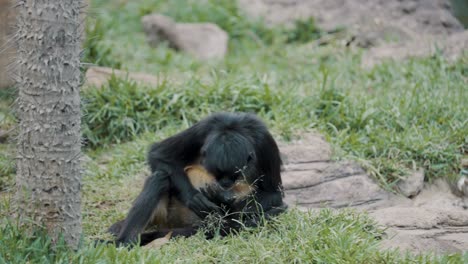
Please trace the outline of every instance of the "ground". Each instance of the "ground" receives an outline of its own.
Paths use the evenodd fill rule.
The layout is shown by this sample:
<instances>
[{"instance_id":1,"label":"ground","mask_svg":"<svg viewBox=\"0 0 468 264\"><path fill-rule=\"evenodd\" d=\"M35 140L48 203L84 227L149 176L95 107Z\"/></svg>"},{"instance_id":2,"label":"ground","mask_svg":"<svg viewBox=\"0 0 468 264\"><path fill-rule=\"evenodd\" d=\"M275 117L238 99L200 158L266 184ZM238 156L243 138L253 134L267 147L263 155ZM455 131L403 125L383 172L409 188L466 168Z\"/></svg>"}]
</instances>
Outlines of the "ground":
<instances>
[{"instance_id":1,"label":"ground","mask_svg":"<svg viewBox=\"0 0 468 264\"><path fill-rule=\"evenodd\" d=\"M463 198L453 194L455 184L466 171L462 161L467 158L468 102L468 57L462 45L466 33L441 1L288 1L240 1L241 8L232 0L140 0L136 1L91 1L84 50L84 61L103 67L112 67L120 70L114 77L104 68L87 72L86 87L82 89L83 107L83 211L84 245L79 251L73 252L59 246L53 250L46 238L40 235L29 237L12 223L1 224L0 262L14 263L121 262L180 262L201 263L223 261L229 262L406 263L467 263L468 255L460 252L466 244L466 211ZM105 228L124 216L148 173L145 158L149 144L186 128L204 116L217 111L238 111L255 112L265 121L280 144L285 162L284 181L287 201L292 209L266 226L223 239L205 241L201 236L169 242L158 249L135 248L129 251L107 246L94 247L92 240L109 238ZM229 45L225 59L202 61L164 45L154 47L149 46L141 22L142 16L157 12L169 16L178 22L213 22L229 34ZM0 166L0 216L13 215L11 199L14 188L14 132L15 112L10 108L15 94L3 89L0 95ZM373 50L392 45L400 46L420 41L422 35L455 43L453 57L448 49L431 50L416 57L401 55L390 61L379 57L370 63L365 62ZM286 18L286 25L259 21L253 7L245 6L246 2L268 7L273 18ZM422 190L410 198L402 197L400 187L417 171L416 183L424 180ZM384 22L366 24L359 20L372 13ZM302 21L294 22L298 13L307 15ZM400 242L401 251L387 250ZM339 209L302 210L326 206ZM306 19L311 13L316 19ZM280 10L285 16L276 15Z\"/></svg>"},{"instance_id":2,"label":"ground","mask_svg":"<svg viewBox=\"0 0 468 264\"><path fill-rule=\"evenodd\" d=\"M291 24L297 19L313 16L319 26L330 31L340 28L347 28L346 45L356 45L368 49L364 54L362 62L364 66L369 67L385 59L395 59L399 60L410 57L417 57L430 55L438 51L442 53L451 60L458 58L463 51L468 49L468 35L464 30L463 25L452 15L468 11L468 7L461 1L435 0L417 1L413 0L393 1L357 1L335 0L307 0L303 1L275 0L241 0L240 4L247 13L253 17L263 16L270 25ZM460 10L464 5L466 9Z\"/></svg>"}]
</instances>

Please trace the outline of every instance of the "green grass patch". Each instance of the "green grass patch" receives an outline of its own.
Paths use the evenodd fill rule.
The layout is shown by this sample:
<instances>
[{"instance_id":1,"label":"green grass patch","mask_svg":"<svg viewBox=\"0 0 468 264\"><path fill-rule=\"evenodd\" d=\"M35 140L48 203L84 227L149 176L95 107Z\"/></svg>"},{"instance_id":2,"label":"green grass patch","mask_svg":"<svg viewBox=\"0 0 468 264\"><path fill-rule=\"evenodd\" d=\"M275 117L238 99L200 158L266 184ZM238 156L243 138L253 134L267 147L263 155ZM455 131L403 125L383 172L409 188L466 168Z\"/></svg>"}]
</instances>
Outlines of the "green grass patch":
<instances>
[{"instance_id":1,"label":"green grass patch","mask_svg":"<svg viewBox=\"0 0 468 264\"><path fill-rule=\"evenodd\" d=\"M361 161L383 184L391 184L403 177L412 167L424 167L428 180L440 177L456 178L460 171L459 161L467 151L468 111L464 104L468 99L465 70L461 65L463 61L451 66L439 57L415 60L399 63L387 62L369 71L356 71L357 63L352 56L339 59L335 58L324 61L321 65L294 71L295 76L285 76L292 73L286 66L276 64L277 69L264 69L265 75L243 73L243 67L216 71L205 81L192 79L180 84L165 83L157 87L144 87L127 80L112 79L109 85L98 89L89 89L84 93L86 113L84 117L85 135L92 147L102 146L132 140L139 134L160 130L168 126L184 129L211 113L219 111L237 111L254 112L260 115L280 138L288 139L304 130L313 129L321 131L348 156ZM284 61L291 61L297 54L279 54ZM287 78L291 79L289 83L283 81ZM268 78L275 74L276 78Z\"/></svg>"},{"instance_id":2,"label":"green grass patch","mask_svg":"<svg viewBox=\"0 0 468 264\"><path fill-rule=\"evenodd\" d=\"M316 25L314 19L299 20L290 27L279 26L275 27L267 27L261 19L255 20L247 17L239 8L236 1L226 0L211 0L195 1L177 0L169 1L157 0L123 1L117 3L98 0L91 5L90 18L87 24L87 31L85 43L85 54L84 61L114 68L132 68L136 67L148 72L155 72L166 71L174 67L184 71L205 67L188 56L182 56L173 50L163 46L156 48L151 48L146 42L141 23L141 16L153 13L160 13L171 17L178 22L208 22L215 23L229 34L229 52L236 54L244 54L246 50L251 50L278 43L285 43L304 42L319 38L323 33Z\"/></svg>"},{"instance_id":3,"label":"green grass patch","mask_svg":"<svg viewBox=\"0 0 468 264\"><path fill-rule=\"evenodd\" d=\"M12 184L16 170L14 160L14 153L15 151L13 147L9 144L0 144L0 191L4 190L6 188Z\"/></svg>"},{"instance_id":4,"label":"green grass patch","mask_svg":"<svg viewBox=\"0 0 468 264\"><path fill-rule=\"evenodd\" d=\"M5 132L11 130L15 126L16 120L14 112L13 103L17 95L17 90L14 88L4 88L0 90L0 135ZM2 140L0 137L0 141Z\"/></svg>"},{"instance_id":5,"label":"green grass patch","mask_svg":"<svg viewBox=\"0 0 468 264\"><path fill-rule=\"evenodd\" d=\"M429 255L413 256L392 252L382 252L378 250L377 243L383 233L368 217L348 211L333 214L330 210L324 210L319 213L305 213L293 210L272 221L268 222L265 227L243 231L237 235L224 238L217 238L207 241L200 235L195 236L188 239L176 239L158 249L137 248L130 250L101 245L94 247L86 243L76 252L67 249L62 242L55 246L51 245L50 239L40 233L32 236L26 236L22 230L11 224L3 225L0 229L0 263L164 263L202 263L222 261L227 262L269 263L378 263L462 263L468 260L468 255L456 254L438 257Z\"/></svg>"},{"instance_id":6,"label":"green grass patch","mask_svg":"<svg viewBox=\"0 0 468 264\"><path fill-rule=\"evenodd\" d=\"M284 114L284 109L289 108L288 115L310 120L310 115L306 113L302 114L300 108L295 111L291 108L291 104L305 102L308 98L302 99L298 96L289 96L284 92L273 92L267 83L263 82L257 78L238 79L222 73L218 73L213 78L213 82L206 84L196 80L192 80L180 86L174 86L166 83L157 87L149 87L139 86L133 81L111 78L109 85L96 89L87 89L83 94L85 114L83 118L84 127L84 135L90 146L94 147L131 140L137 135L146 132L157 131L169 125L191 125L208 114L219 111L230 111L253 112L269 117L281 124L280 119L289 118ZM282 130L284 134L292 133L293 127L289 127Z\"/></svg>"},{"instance_id":7,"label":"green grass patch","mask_svg":"<svg viewBox=\"0 0 468 264\"><path fill-rule=\"evenodd\" d=\"M14 176L15 170L14 158L15 152L12 143L14 135L14 131L17 121L15 116L15 112L13 108L13 102L16 97L16 89L12 88L4 88L0 90L0 192L12 184Z\"/></svg>"}]
</instances>

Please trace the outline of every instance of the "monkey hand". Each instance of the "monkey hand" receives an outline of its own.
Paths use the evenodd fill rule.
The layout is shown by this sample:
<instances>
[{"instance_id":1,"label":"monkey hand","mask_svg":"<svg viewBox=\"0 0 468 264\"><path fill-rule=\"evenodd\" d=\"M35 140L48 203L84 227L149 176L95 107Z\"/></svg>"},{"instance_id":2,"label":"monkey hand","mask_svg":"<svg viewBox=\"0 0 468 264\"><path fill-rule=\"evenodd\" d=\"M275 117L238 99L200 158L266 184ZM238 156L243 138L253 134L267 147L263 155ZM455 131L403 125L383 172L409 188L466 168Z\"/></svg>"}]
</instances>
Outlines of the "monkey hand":
<instances>
[{"instance_id":1,"label":"monkey hand","mask_svg":"<svg viewBox=\"0 0 468 264\"><path fill-rule=\"evenodd\" d=\"M209 214L212 213L219 213L221 212L221 208L211 201L201 193L199 192L198 192L192 196L192 197L193 198L188 201L187 206L198 216L203 219Z\"/></svg>"}]
</instances>

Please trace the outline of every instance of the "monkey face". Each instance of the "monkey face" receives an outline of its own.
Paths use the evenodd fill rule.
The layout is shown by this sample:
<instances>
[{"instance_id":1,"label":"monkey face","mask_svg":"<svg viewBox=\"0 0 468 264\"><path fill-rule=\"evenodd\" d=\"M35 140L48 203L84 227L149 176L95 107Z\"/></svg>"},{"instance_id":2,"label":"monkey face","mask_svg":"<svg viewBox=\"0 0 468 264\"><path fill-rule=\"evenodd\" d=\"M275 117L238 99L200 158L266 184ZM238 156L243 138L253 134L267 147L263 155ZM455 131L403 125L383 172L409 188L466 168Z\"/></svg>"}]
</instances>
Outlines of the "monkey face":
<instances>
[{"instance_id":1,"label":"monkey face","mask_svg":"<svg viewBox=\"0 0 468 264\"><path fill-rule=\"evenodd\" d=\"M257 157L253 145L250 139L239 134L233 133L226 134L218 133L209 138L201 149L200 157L202 158L200 162L208 172L215 176L220 186L225 189L231 188L237 181L242 180L251 183L256 178L258 164Z\"/></svg>"},{"instance_id":2,"label":"monkey face","mask_svg":"<svg viewBox=\"0 0 468 264\"><path fill-rule=\"evenodd\" d=\"M226 181L227 176L219 180L205 169L203 166L197 165L193 165L185 168L185 171L192 185L198 190L202 192L213 201L221 204L232 205L243 200L255 191L254 186L250 184L242 178L235 176L236 180L230 179ZM220 185L222 180L225 186ZM227 181L229 184L224 183Z\"/></svg>"},{"instance_id":3,"label":"monkey face","mask_svg":"<svg viewBox=\"0 0 468 264\"><path fill-rule=\"evenodd\" d=\"M242 180L234 182L229 188L223 188L217 181L213 182L201 190L210 200L216 203L224 205L233 206L249 197L249 195L253 194L255 190L253 186Z\"/></svg>"}]
</instances>

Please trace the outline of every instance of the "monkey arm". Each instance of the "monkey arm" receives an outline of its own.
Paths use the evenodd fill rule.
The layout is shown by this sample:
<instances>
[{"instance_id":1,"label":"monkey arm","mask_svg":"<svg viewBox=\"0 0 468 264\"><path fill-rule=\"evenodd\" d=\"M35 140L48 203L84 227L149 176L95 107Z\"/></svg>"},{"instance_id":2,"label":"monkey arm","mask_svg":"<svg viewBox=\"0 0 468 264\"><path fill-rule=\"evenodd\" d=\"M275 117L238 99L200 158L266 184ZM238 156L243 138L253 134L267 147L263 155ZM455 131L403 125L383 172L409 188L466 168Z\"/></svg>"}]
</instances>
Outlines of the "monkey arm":
<instances>
[{"instance_id":1,"label":"monkey arm","mask_svg":"<svg viewBox=\"0 0 468 264\"><path fill-rule=\"evenodd\" d=\"M225 205L230 207L230 206L234 205L236 201L237 195L234 191L229 189L225 190L218 185L219 184L213 183L215 184L210 184L205 187L200 189L201 193L211 201L219 205Z\"/></svg>"},{"instance_id":2,"label":"monkey arm","mask_svg":"<svg viewBox=\"0 0 468 264\"><path fill-rule=\"evenodd\" d=\"M206 119L201 121L193 126L181 132L158 143L153 144L148 155L148 161L152 171L162 171L167 173L170 178L171 189L175 190L177 196L182 203L197 214L199 217L203 218L209 213L219 211L219 208L194 187L190 182L184 170L185 167L195 162L199 157L201 148L207 136L211 129L210 120Z\"/></svg>"},{"instance_id":3,"label":"monkey arm","mask_svg":"<svg viewBox=\"0 0 468 264\"><path fill-rule=\"evenodd\" d=\"M258 138L258 146L256 147L259 165L259 172L261 176L258 179L258 190L262 193L266 193L260 195L264 196L274 196L276 197L277 193L282 194L282 190L281 169L282 161L280 155L279 149L275 141L269 132L265 130L262 137ZM270 198L274 200L274 197Z\"/></svg>"},{"instance_id":4,"label":"monkey arm","mask_svg":"<svg viewBox=\"0 0 468 264\"><path fill-rule=\"evenodd\" d=\"M184 168L183 164L168 163L160 162L156 163L156 160L153 159L153 165L157 164L155 165L158 167L158 171L166 172L169 176L170 185L172 190L175 190L175 193L174 193L181 202L195 213L202 219L207 215L212 212L218 212L219 208L216 204L212 202L207 198L192 185L183 168Z\"/></svg>"}]
</instances>

